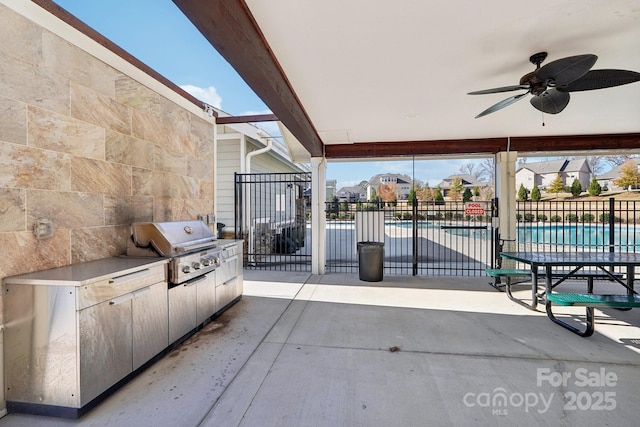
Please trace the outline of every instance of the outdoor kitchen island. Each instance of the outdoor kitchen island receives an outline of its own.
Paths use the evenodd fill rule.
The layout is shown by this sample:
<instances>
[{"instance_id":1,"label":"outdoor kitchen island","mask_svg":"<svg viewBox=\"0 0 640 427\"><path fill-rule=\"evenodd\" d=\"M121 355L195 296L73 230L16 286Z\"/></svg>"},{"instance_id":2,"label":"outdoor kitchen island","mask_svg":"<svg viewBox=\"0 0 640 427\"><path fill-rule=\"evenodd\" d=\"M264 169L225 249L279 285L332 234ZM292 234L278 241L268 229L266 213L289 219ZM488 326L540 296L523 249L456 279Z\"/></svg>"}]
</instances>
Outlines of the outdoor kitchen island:
<instances>
[{"instance_id":1,"label":"outdoor kitchen island","mask_svg":"<svg viewBox=\"0 0 640 427\"><path fill-rule=\"evenodd\" d=\"M156 360L210 319L217 316L242 297L242 241L220 240L211 246L220 250L220 257L215 259L216 267L207 274L214 279L204 280L199 276L179 285L189 297L177 303L168 276L171 259L164 257L146 257L122 256L87 262L5 278L3 285L5 313L4 350L7 408L9 412L21 412L71 418L77 418L92 408L111 392L123 384L141 368ZM184 318L194 319L185 323Z\"/></svg>"}]
</instances>

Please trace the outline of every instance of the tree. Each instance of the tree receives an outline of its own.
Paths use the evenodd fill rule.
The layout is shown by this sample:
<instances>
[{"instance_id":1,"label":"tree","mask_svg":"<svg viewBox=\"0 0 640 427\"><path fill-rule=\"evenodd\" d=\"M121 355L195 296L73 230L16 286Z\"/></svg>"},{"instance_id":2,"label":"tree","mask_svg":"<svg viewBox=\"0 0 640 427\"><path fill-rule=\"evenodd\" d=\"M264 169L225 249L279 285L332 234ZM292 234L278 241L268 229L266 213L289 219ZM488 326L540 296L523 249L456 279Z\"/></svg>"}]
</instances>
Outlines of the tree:
<instances>
[{"instance_id":1,"label":"tree","mask_svg":"<svg viewBox=\"0 0 640 427\"><path fill-rule=\"evenodd\" d=\"M622 165L636 156L630 155L618 155L616 156L607 156L605 160L610 166L615 167Z\"/></svg>"},{"instance_id":2,"label":"tree","mask_svg":"<svg viewBox=\"0 0 640 427\"><path fill-rule=\"evenodd\" d=\"M527 189L525 188L523 184L521 184L518 191L517 196L517 200L522 201L526 201L528 198L529 193Z\"/></svg>"},{"instance_id":3,"label":"tree","mask_svg":"<svg viewBox=\"0 0 640 427\"><path fill-rule=\"evenodd\" d=\"M539 189L537 185L534 185L533 190L532 188L531 194L530 196L532 201L536 201L536 202L541 200L541 194Z\"/></svg>"},{"instance_id":4,"label":"tree","mask_svg":"<svg viewBox=\"0 0 640 427\"><path fill-rule=\"evenodd\" d=\"M412 185L408 194L408 206L413 206L413 203L414 199L417 199L417 193L416 186L414 185Z\"/></svg>"},{"instance_id":5,"label":"tree","mask_svg":"<svg viewBox=\"0 0 640 427\"><path fill-rule=\"evenodd\" d=\"M638 166L635 160L627 160L620 168L620 178L614 181L617 186L629 189L636 186L640 185L640 174L638 170Z\"/></svg>"},{"instance_id":6,"label":"tree","mask_svg":"<svg viewBox=\"0 0 640 427\"><path fill-rule=\"evenodd\" d=\"M462 193L464 186L463 188L462 180L458 177L457 177L453 180L449 194L450 199L453 200L460 200L461 198Z\"/></svg>"},{"instance_id":7,"label":"tree","mask_svg":"<svg viewBox=\"0 0 640 427\"><path fill-rule=\"evenodd\" d=\"M370 195L370 199L371 201L375 201L377 197L377 193L375 188L372 187L371 190Z\"/></svg>"},{"instance_id":8,"label":"tree","mask_svg":"<svg viewBox=\"0 0 640 427\"><path fill-rule=\"evenodd\" d=\"M396 195L397 185L394 183L390 183L386 184L382 184L378 190L378 194L382 201L389 203L393 203L397 201L397 193Z\"/></svg>"},{"instance_id":9,"label":"tree","mask_svg":"<svg viewBox=\"0 0 640 427\"><path fill-rule=\"evenodd\" d=\"M436 204L444 204L445 201L440 188L436 188L434 198L434 202L435 200Z\"/></svg>"},{"instance_id":10,"label":"tree","mask_svg":"<svg viewBox=\"0 0 640 427\"><path fill-rule=\"evenodd\" d=\"M588 194L591 196L599 196L601 193L602 189L600 185L594 176L592 179L588 188Z\"/></svg>"},{"instance_id":11,"label":"tree","mask_svg":"<svg viewBox=\"0 0 640 427\"><path fill-rule=\"evenodd\" d=\"M478 186L475 186L473 189L473 196L476 197L480 196L480 190Z\"/></svg>"},{"instance_id":12,"label":"tree","mask_svg":"<svg viewBox=\"0 0 640 427\"><path fill-rule=\"evenodd\" d=\"M555 193L557 198L559 193L564 192L565 187L562 178L560 174L557 174L556 178L551 182L547 188L547 191L551 193Z\"/></svg>"},{"instance_id":13,"label":"tree","mask_svg":"<svg viewBox=\"0 0 640 427\"><path fill-rule=\"evenodd\" d=\"M571 186L571 194L575 197L579 196L580 195L582 191L582 187L581 184L577 178L574 178L574 179Z\"/></svg>"},{"instance_id":14,"label":"tree","mask_svg":"<svg viewBox=\"0 0 640 427\"><path fill-rule=\"evenodd\" d=\"M489 157L491 158L486 158L481 162L479 166L481 173L478 178L482 178L485 182L493 182L495 173L495 161L493 157Z\"/></svg>"},{"instance_id":15,"label":"tree","mask_svg":"<svg viewBox=\"0 0 640 427\"><path fill-rule=\"evenodd\" d=\"M472 163L467 163L460 166L459 171L460 173L465 174L472 176L477 179L478 179L482 176L483 172L481 168L478 164Z\"/></svg>"},{"instance_id":16,"label":"tree","mask_svg":"<svg viewBox=\"0 0 640 427\"><path fill-rule=\"evenodd\" d=\"M463 202L467 202L471 200L473 196L471 191L469 188L465 188L464 192L463 193Z\"/></svg>"},{"instance_id":17,"label":"tree","mask_svg":"<svg viewBox=\"0 0 640 427\"><path fill-rule=\"evenodd\" d=\"M419 200L424 201L429 201L434 200L434 192L427 184L427 186L423 188L418 190L418 196Z\"/></svg>"}]
</instances>

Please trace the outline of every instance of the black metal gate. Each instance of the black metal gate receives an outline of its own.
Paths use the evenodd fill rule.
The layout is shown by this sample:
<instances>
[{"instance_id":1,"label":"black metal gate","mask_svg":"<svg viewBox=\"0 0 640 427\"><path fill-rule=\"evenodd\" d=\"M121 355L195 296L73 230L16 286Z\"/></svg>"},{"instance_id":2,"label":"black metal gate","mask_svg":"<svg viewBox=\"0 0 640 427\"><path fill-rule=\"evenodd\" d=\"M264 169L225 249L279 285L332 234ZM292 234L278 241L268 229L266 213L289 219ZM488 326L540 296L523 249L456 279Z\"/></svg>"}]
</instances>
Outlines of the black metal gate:
<instances>
[{"instance_id":1,"label":"black metal gate","mask_svg":"<svg viewBox=\"0 0 640 427\"><path fill-rule=\"evenodd\" d=\"M277 173L235 174L235 237L245 239L245 268L294 271L311 271L311 236L308 224L310 217L310 203L308 190L311 183L311 173Z\"/></svg>"},{"instance_id":2,"label":"black metal gate","mask_svg":"<svg viewBox=\"0 0 640 427\"><path fill-rule=\"evenodd\" d=\"M494 201L476 201L415 202L402 201L391 204L380 202L360 202L334 201L327 202L326 267L327 272L358 272L357 242L371 240L366 233L374 233L374 241L384 241L384 274L411 275L434 275L485 276L485 269L494 265L496 253L496 234L492 227ZM369 218L364 221L358 218Z\"/></svg>"}]
</instances>

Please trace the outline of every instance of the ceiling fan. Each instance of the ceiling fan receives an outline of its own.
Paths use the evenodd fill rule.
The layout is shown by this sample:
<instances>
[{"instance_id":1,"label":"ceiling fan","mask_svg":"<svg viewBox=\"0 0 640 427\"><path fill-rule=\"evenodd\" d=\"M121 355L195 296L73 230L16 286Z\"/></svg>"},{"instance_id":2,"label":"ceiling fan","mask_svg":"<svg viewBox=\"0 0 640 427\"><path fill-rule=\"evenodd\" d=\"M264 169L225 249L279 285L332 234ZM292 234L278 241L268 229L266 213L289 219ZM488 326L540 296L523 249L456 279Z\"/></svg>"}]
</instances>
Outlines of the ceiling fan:
<instances>
[{"instance_id":1,"label":"ceiling fan","mask_svg":"<svg viewBox=\"0 0 640 427\"><path fill-rule=\"evenodd\" d=\"M570 99L569 92L585 91L613 87L640 81L640 73L632 71L612 69L591 70L598 57L592 54L587 54L567 57L553 61L541 67L540 64L547 58L547 52L540 52L531 56L529 61L537 66L535 70L523 76L518 85L507 86L471 92L468 95L478 95L522 90L526 90L526 92L512 96L493 105L479 114L474 118L479 118L499 110L521 99L528 94L534 95L530 101L535 108L545 113L556 114L564 110Z\"/></svg>"}]
</instances>

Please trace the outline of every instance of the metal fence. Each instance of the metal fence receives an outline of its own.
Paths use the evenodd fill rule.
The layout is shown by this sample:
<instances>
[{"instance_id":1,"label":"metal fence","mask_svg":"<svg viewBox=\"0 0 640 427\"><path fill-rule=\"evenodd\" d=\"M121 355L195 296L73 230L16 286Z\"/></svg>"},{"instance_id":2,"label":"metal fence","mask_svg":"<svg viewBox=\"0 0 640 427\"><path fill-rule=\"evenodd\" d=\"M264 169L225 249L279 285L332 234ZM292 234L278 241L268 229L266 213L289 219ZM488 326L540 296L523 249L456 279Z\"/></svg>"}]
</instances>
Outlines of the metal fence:
<instances>
[{"instance_id":1,"label":"metal fence","mask_svg":"<svg viewBox=\"0 0 640 427\"><path fill-rule=\"evenodd\" d=\"M366 202L353 203L333 201L327 203L326 210L327 225L326 236L326 272L358 272L358 262L357 243L365 241L379 241L384 243L384 272L388 274L409 275L442 275L483 276L486 268L492 264L494 242L491 227L492 202L474 202L472 211L469 203L455 202L427 203L423 202L411 203L404 201L391 205L382 203Z\"/></svg>"},{"instance_id":2,"label":"metal fence","mask_svg":"<svg viewBox=\"0 0 640 427\"><path fill-rule=\"evenodd\" d=\"M245 239L245 255L244 264L245 268L294 271L309 271L311 263L311 237L306 221L310 217L309 206L303 190L310 188L311 173L267 173L243 174L235 173L235 222L236 238Z\"/></svg>"},{"instance_id":3,"label":"metal fence","mask_svg":"<svg viewBox=\"0 0 640 427\"><path fill-rule=\"evenodd\" d=\"M640 248L640 237L636 228L636 223L640 218L640 211L635 200L618 200L612 198L599 200L581 200L526 202L518 202L516 215L517 225L517 248L523 250L563 252L588 251L615 252L634 252Z\"/></svg>"}]
</instances>

